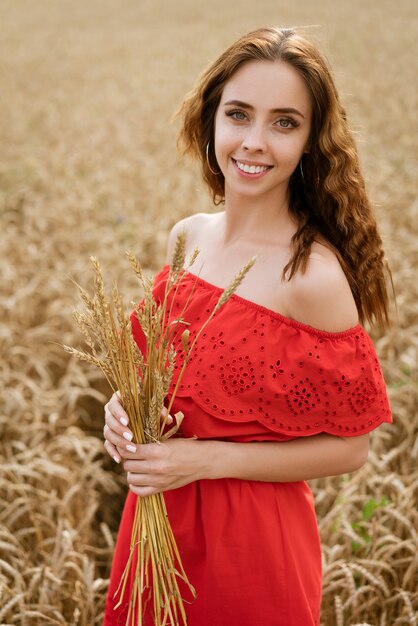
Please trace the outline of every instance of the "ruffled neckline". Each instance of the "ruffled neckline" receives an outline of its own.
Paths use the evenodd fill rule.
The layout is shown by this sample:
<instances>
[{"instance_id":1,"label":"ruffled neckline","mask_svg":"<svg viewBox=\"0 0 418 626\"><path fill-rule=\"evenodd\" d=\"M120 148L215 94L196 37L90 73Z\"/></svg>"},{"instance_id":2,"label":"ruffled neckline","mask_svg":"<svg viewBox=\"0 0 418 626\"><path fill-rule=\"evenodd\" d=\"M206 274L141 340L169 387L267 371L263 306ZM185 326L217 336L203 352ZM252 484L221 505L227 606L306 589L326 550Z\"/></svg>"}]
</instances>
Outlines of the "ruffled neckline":
<instances>
[{"instance_id":1,"label":"ruffled neckline","mask_svg":"<svg viewBox=\"0 0 418 626\"><path fill-rule=\"evenodd\" d=\"M336 332L322 330L285 316L282 314L262 305L234 293L230 296L230 300L238 303L247 308L255 310L271 317L287 325L307 332L318 336L338 339L350 336L360 332L365 332L362 326L358 324L351 328L341 331L334 331ZM184 276L191 279L197 285L220 295L225 289L214 284L187 270L184 270ZM162 271L168 272L170 265L165 264Z\"/></svg>"}]
</instances>

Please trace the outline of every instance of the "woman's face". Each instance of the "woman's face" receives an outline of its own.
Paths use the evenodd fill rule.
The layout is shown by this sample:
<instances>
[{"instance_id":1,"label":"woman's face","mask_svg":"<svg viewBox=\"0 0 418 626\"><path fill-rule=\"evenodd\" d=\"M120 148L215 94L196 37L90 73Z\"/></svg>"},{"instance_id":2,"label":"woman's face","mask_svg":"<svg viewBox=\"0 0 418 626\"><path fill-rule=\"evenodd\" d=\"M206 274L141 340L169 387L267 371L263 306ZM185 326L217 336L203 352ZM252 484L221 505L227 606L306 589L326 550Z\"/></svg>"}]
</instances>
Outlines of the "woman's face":
<instances>
[{"instance_id":1,"label":"woman's face","mask_svg":"<svg viewBox=\"0 0 418 626\"><path fill-rule=\"evenodd\" d=\"M303 80L296 70L288 63L280 61L255 61L247 62L237 70L225 85L215 118L215 151L218 164L225 178L225 196L232 192L254 196L266 195L270 198L276 193L279 199L287 189L290 177L298 165L303 153L309 151L308 144L311 126L312 108L311 98Z\"/></svg>"}]
</instances>

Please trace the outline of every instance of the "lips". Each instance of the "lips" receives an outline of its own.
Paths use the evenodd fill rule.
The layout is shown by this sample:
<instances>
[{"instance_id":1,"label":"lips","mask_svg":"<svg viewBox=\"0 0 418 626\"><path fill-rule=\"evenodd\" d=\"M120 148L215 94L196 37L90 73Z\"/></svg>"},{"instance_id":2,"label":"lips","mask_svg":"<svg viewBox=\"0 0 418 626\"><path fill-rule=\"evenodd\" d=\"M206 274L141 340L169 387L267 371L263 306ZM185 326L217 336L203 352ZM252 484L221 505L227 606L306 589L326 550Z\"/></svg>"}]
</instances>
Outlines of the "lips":
<instances>
[{"instance_id":1,"label":"lips","mask_svg":"<svg viewBox=\"0 0 418 626\"><path fill-rule=\"evenodd\" d=\"M239 171L245 174L249 175L253 175L253 176L262 174L272 168L272 166L263 164L246 163L242 161L236 159L232 159L232 160Z\"/></svg>"}]
</instances>

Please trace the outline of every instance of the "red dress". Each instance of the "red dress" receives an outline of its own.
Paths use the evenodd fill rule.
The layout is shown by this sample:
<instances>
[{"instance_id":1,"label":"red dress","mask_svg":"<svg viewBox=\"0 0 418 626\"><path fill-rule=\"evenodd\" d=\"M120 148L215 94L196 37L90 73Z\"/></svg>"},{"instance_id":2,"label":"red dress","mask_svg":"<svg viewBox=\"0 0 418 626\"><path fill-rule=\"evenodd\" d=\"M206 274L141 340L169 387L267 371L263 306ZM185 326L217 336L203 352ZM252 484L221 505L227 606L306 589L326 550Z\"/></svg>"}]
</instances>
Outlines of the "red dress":
<instances>
[{"instance_id":1,"label":"red dress","mask_svg":"<svg viewBox=\"0 0 418 626\"><path fill-rule=\"evenodd\" d=\"M171 413L182 411L185 416L182 426L182 436L243 442L260 441L286 441L323 432L339 436L355 436L369 432L383 422L391 422L391 415L384 382L372 341L361 326L335 333L321 331L294 321L234 294L218 311L201 336L187 367ZM231 479L197 481L164 494L169 517L186 572L197 593L196 602L186 605L189 626L318 626L321 595L321 552L312 493L306 482L279 483ZM172 319L179 315L188 296L193 293L183 317L190 323L191 339L203 324L223 290L186 271L175 296ZM125 625L126 609L113 610L113 596L127 560L136 496L130 492L127 498L117 539L103 626ZM166 266L156 277L154 295L157 301L163 298L168 271ZM143 350L145 339L134 315L132 321L135 339ZM185 327L180 324L177 347L180 363L182 355L180 336ZM153 623L149 614L143 622L148 626Z\"/></svg>"}]
</instances>

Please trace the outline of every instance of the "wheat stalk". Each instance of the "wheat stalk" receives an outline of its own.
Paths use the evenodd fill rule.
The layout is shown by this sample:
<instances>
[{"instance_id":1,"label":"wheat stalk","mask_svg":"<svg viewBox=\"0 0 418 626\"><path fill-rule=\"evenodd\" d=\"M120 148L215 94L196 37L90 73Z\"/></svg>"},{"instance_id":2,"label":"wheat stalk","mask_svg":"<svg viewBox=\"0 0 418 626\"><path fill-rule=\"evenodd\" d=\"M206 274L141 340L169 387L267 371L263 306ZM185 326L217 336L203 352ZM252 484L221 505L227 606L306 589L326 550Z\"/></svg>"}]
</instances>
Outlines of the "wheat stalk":
<instances>
[{"instance_id":1,"label":"wheat stalk","mask_svg":"<svg viewBox=\"0 0 418 626\"><path fill-rule=\"evenodd\" d=\"M143 355L132 337L130 321L117 286L113 287L111 299L107 300L101 268L96 258L91 258L95 278L93 295L79 287L80 296L85 308L74 315L88 348L87 352L67 346L63 347L68 353L101 369L114 391L119 390L121 403L129 416L134 442L140 444L163 441L177 432L183 418L182 413L177 413L175 425L167 432L167 421L189 358L201 334L220 307L224 305L240 284L254 263L255 257L246 265L223 292L213 310L190 343L190 332L187 327L180 336L185 355L163 421L161 417L173 376L176 356L173 340L175 332L180 324L188 325L184 318L188 303L193 295L193 288L179 316L172 320L172 309L179 287L189 267L197 258L198 250L194 250L185 269L186 235L184 231L178 236L162 302L157 303L153 296L153 280L146 277L136 257L128 251L127 256L144 293L143 301L135 308L137 319L146 338L146 349ZM117 609L125 599L129 574L134 573L126 626L141 626L145 602L151 597L155 626L177 626L188 624L179 584L181 579L194 597L196 592L187 578L168 518L163 495L159 494L138 498L132 530L130 555L115 595Z\"/></svg>"}]
</instances>

